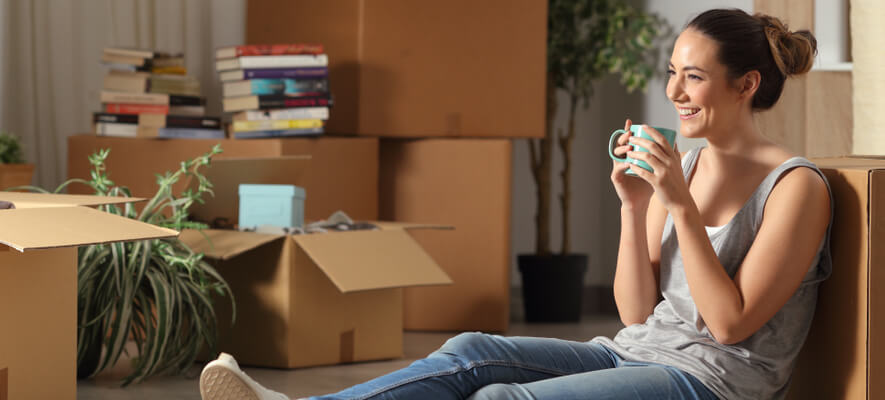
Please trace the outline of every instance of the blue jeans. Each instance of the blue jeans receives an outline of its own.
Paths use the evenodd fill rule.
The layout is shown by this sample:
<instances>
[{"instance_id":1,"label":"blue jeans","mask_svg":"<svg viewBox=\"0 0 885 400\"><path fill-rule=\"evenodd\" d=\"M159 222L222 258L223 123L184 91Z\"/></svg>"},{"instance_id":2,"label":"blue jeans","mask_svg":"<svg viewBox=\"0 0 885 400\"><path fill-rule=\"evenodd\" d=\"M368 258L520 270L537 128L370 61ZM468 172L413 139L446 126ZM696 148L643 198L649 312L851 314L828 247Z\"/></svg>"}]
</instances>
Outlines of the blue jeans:
<instances>
[{"instance_id":1,"label":"blue jeans","mask_svg":"<svg viewBox=\"0 0 885 400\"><path fill-rule=\"evenodd\" d=\"M311 398L316 400L359 399L474 399L557 400L582 399L717 399L715 395L694 377L675 368L659 364L628 362L602 345L590 342L575 342L549 338L505 337L475 333L467 333L451 338L437 351L405 368L330 395Z\"/></svg>"}]
</instances>

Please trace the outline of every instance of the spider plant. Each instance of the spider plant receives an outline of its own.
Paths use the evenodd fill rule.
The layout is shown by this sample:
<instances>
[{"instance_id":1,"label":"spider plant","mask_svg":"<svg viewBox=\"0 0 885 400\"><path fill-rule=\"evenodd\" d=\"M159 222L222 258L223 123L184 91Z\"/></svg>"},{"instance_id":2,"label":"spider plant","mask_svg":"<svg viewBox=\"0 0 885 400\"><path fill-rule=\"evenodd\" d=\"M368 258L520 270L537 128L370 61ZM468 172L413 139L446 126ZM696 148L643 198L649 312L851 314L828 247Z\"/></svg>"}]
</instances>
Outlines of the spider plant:
<instances>
[{"instance_id":1,"label":"spider plant","mask_svg":"<svg viewBox=\"0 0 885 400\"><path fill-rule=\"evenodd\" d=\"M216 318L213 308L213 294L233 296L226 282L202 257L176 238L83 246L79 250L78 277L78 377L91 377L116 364L124 353L128 355L127 342L134 341L137 354L132 357L132 372L122 380L123 387L156 375L182 374L192 366L197 356L205 349L214 358L217 337ZM212 194L212 185L200 172L221 149L216 145L211 151L192 160L182 162L177 170L157 176L157 191L140 210L130 204L99 206L103 211L171 229L203 229L204 225L187 221L189 207L195 202L202 202L202 194ZM130 190L111 181L105 165L110 149L103 149L88 157L92 166L91 179L69 179L53 191L58 194L72 184L88 185L96 195L131 197ZM173 194L172 186L186 177L196 182L177 196ZM47 192L39 187L32 190Z\"/></svg>"}]
</instances>

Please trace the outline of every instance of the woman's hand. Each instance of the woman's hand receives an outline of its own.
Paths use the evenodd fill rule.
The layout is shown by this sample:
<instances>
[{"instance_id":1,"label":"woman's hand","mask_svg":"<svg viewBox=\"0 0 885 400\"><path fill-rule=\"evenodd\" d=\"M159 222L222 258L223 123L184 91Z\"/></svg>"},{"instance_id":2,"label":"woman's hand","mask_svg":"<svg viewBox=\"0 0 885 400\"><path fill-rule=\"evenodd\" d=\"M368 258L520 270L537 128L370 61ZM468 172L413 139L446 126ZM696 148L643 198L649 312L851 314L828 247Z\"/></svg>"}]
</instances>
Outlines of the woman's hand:
<instances>
[{"instance_id":1,"label":"woman's hand","mask_svg":"<svg viewBox=\"0 0 885 400\"><path fill-rule=\"evenodd\" d=\"M622 203L622 207L627 207L633 209L647 209L654 188L641 179L631 176L625 175L625 172L632 164L625 162L620 162L612 160L613 166L611 176L611 180L618 196ZM617 142L617 146L612 152L617 156L623 158L633 148L628 143L628 139L632 138L632 133L629 129L633 122L629 118L625 122L625 129L626 133L618 137ZM633 170L641 169L637 166Z\"/></svg>"},{"instance_id":2,"label":"woman's hand","mask_svg":"<svg viewBox=\"0 0 885 400\"><path fill-rule=\"evenodd\" d=\"M649 152L631 151L626 152L628 157L646 162L655 171L652 172L637 166L632 169L641 179L653 187L656 197L667 210L672 211L672 207L687 204L692 202L688 186L685 180L681 163L681 157L675 146L671 147L666 138L655 129L643 124L643 129L654 141L639 137L632 136L628 138L629 143L645 148Z\"/></svg>"}]
</instances>

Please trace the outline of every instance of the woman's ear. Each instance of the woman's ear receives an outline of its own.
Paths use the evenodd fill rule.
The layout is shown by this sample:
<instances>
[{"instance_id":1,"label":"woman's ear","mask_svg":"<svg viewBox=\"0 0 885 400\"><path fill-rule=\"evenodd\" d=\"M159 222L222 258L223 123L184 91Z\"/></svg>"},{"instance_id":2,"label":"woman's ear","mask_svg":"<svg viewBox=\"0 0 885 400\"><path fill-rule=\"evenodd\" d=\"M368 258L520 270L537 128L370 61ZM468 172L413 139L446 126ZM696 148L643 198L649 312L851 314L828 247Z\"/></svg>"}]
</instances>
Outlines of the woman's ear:
<instances>
[{"instance_id":1,"label":"woman's ear","mask_svg":"<svg viewBox=\"0 0 885 400\"><path fill-rule=\"evenodd\" d=\"M761 82L761 75L757 70L753 70L748 72L741 77L738 82L738 87L741 98L752 98L758 89Z\"/></svg>"}]
</instances>

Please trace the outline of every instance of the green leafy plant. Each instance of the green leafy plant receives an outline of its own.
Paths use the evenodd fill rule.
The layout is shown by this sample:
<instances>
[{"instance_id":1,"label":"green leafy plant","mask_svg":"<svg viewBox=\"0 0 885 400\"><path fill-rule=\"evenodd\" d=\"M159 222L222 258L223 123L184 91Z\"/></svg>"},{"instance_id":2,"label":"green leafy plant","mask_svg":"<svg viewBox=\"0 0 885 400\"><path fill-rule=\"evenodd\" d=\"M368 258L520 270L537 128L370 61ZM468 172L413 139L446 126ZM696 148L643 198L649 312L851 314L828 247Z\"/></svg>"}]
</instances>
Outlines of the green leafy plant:
<instances>
[{"instance_id":1,"label":"green leafy plant","mask_svg":"<svg viewBox=\"0 0 885 400\"><path fill-rule=\"evenodd\" d=\"M138 353L133 359L133 372L122 380L124 386L157 375L182 373L191 367L198 354L206 348L212 356L216 351L216 318L213 307L213 294L233 296L226 282L202 257L176 238L83 246L79 250L78 277L78 376L93 376L116 363L126 351L127 341L134 341ZM176 171L157 176L158 190L139 212L132 204L99 206L103 211L171 229L203 229L205 225L187 221L188 209L194 202L202 202L202 195L212 192L212 184L200 172L221 149L216 145L211 151L190 161L184 161ZM59 193L72 184L85 184L97 195L131 197L129 188L114 185L104 165L110 150L104 149L88 157L92 167L91 180L71 179L61 184L53 193ZM186 176L197 182L196 188L188 188L178 196L173 195L172 186Z\"/></svg>"},{"instance_id":2,"label":"green leafy plant","mask_svg":"<svg viewBox=\"0 0 885 400\"><path fill-rule=\"evenodd\" d=\"M563 154L564 165L560 175L563 185L563 192L559 197L562 213L562 254L570 251L569 219L571 194L571 149L575 134L575 115L579 103L586 108L593 93L593 82L609 74L619 75L621 83L630 91L645 88L655 69L655 42L666 30L667 24L655 15L645 13L619 0L549 0L548 8L546 125L544 138L529 140L530 166L537 190L536 227L536 255L550 255L550 210L552 179L552 158L555 141ZM569 115L566 129L555 130L554 117L559 106L556 95L559 89L568 93Z\"/></svg>"},{"instance_id":3,"label":"green leafy plant","mask_svg":"<svg viewBox=\"0 0 885 400\"><path fill-rule=\"evenodd\" d=\"M20 164L24 163L23 151L20 142L20 138L12 134L5 132L0 132L0 164Z\"/></svg>"}]
</instances>

